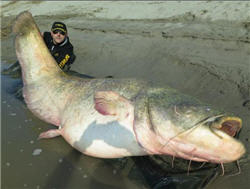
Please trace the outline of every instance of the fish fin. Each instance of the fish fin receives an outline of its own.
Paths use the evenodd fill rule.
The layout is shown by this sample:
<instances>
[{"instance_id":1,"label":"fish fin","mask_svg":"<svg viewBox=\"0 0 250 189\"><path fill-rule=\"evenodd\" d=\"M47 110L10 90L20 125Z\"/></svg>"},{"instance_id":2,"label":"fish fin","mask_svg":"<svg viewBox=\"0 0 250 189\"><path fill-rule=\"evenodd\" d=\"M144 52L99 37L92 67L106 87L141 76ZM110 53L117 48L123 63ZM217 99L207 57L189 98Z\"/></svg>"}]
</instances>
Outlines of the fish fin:
<instances>
[{"instance_id":1,"label":"fish fin","mask_svg":"<svg viewBox=\"0 0 250 189\"><path fill-rule=\"evenodd\" d=\"M38 29L32 16L30 12L26 11L25 11L21 13L17 16L17 17L15 22L13 26L13 32L17 34L23 35L27 35L28 34L32 31L34 30L38 30Z\"/></svg>"},{"instance_id":2,"label":"fish fin","mask_svg":"<svg viewBox=\"0 0 250 189\"><path fill-rule=\"evenodd\" d=\"M61 135L60 129L52 129L41 133L38 138L38 140L44 138L53 138Z\"/></svg>"},{"instance_id":3,"label":"fish fin","mask_svg":"<svg viewBox=\"0 0 250 189\"><path fill-rule=\"evenodd\" d=\"M95 108L100 114L104 115L108 115L117 116L121 119L126 118L132 113L131 111L133 108L133 106L129 100L115 92L111 91L98 91L100 92L96 92L94 98L95 104Z\"/></svg>"}]
</instances>

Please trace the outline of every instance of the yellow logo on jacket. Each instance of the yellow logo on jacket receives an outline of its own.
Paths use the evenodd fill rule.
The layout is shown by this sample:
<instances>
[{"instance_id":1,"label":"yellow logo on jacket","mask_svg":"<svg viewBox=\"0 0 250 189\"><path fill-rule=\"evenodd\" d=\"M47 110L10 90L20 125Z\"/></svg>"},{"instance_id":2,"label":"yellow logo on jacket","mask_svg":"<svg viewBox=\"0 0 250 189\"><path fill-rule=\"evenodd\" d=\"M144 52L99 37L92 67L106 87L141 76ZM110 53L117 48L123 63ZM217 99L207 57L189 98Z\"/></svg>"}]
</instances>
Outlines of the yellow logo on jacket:
<instances>
[{"instance_id":1,"label":"yellow logo on jacket","mask_svg":"<svg viewBox=\"0 0 250 189\"><path fill-rule=\"evenodd\" d=\"M70 57L67 53L65 57L62 61L61 61L59 65L61 68L66 64Z\"/></svg>"}]
</instances>

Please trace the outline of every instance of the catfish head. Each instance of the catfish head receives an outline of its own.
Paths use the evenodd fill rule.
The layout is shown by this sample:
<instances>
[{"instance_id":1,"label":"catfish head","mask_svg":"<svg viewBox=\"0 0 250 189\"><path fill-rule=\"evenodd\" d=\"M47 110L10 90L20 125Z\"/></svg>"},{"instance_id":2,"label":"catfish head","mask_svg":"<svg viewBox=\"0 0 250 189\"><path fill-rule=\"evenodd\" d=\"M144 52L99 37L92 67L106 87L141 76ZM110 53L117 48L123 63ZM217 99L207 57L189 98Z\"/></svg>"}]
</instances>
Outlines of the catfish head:
<instances>
[{"instance_id":1,"label":"catfish head","mask_svg":"<svg viewBox=\"0 0 250 189\"><path fill-rule=\"evenodd\" d=\"M244 144L234 138L241 128L242 126L242 122L240 118L234 116L230 116L209 106L204 104L189 96L181 94L171 89L152 89L147 92L147 98L141 97L138 101L138 106L135 112L135 131L140 144L154 154L166 154L190 160L205 162L222 163L232 162L240 158L245 152ZM148 135L148 141L144 136Z\"/></svg>"}]
</instances>

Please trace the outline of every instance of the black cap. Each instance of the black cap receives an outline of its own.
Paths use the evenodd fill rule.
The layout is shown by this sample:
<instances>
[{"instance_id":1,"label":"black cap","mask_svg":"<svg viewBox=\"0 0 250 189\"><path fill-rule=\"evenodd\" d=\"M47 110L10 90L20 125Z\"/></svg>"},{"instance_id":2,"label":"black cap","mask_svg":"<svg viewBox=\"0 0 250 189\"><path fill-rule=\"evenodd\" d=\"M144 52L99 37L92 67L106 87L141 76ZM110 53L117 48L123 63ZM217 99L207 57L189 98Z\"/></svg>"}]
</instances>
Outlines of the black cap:
<instances>
[{"instance_id":1,"label":"black cap","mask_svg":"<svg viewBox=\"0 0 250 189\"><path fill-rule=\"evenodd\" d=\"M52 32L56 30L59 30L64 32L67 33L67 28L65 24L61 22L54 22L51 29Z\"/></svg>"}]
</instances>

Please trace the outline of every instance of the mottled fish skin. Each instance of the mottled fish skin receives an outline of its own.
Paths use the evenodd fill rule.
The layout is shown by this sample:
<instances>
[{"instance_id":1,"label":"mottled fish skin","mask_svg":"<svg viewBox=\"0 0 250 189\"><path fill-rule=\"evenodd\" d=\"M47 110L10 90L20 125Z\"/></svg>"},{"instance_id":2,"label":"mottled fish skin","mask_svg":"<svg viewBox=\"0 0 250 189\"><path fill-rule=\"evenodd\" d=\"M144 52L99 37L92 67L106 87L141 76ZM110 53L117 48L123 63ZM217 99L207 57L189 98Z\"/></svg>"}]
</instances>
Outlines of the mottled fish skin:
<instances>
[{"instance_id":1,"label":"mottled fish skin","mask_svg":"<svg viewBox=\"0 0 250 189\"><path fill-rule=\"evenodd\" d=\"M215 110L211 107L189 96L182 94L172 88L155 88L140 80L134 79L112 79L108 78L94 79L85 79L67 75L60 69L48 50L32 17L29 12L23 12L17 18L12 29L17 35L15 41L16 53L21 65L24 86L23 95L28 107L36 116L45 121L60 127L40 134L39 138L50 138L61 135L72 146L84 154L102 158L115 158L129 156L135 156L155 154L164 154L196 161L206 161L218 163L230 162L239 159L245 152L244 145L232 137L241 129L241 118L226 115L224 112Z\"/></svg>"},{"instance_id":2,"label":"mottled fish skin","mask_svg":"<svg viewBox=\"0 0 250 189\"><path fill-rule=\"evenodd\" d=\"M244 154L245 150L244 145L219 129L221 124L230 120L238 121L234 128L237 133L241 127L241 119L237 117L229 116L221 111L213 109L212 107L190 96L182 94L175 90L170 88L149 88L146 93L137 99L137 103L135 107L135 132L140 143L147 149L151 149L153 154L168 154L174 156L196 161L206 161L220 163L230 162L239 159ZM156 138L158 139L152 143L152 138ZM149 136L147 141L144 136ZM148 124L148 128L144 126Z\"/></svg>"}]
</instances>

